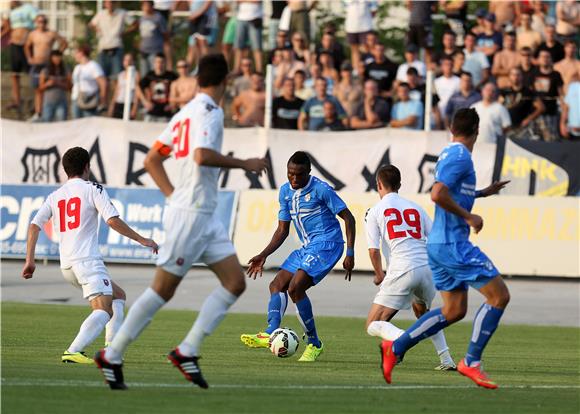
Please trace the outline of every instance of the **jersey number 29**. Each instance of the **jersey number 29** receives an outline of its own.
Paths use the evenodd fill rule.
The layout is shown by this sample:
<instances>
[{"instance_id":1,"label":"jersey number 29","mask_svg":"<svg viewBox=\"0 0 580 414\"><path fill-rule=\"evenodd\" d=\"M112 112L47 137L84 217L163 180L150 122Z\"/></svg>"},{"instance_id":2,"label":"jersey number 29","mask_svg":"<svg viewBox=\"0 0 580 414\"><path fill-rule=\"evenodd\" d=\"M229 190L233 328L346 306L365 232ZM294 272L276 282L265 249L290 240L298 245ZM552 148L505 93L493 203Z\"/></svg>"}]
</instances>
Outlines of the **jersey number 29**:
<instances>
[{"instance_id":1,"label":"jersey number 29","mask_svg":"<svg viewBox=\"0 0 580 414\"><path fill-rule=\"evenodd\" d=\"M419 212L415 209L409 209L403 210L402 215L400 211L393 208L389 208L384 211L384 216L388 219L387 226L386 225L389 238L391 240L404 237L408 234L411 238L420 239L421 237L421 220ZM407 230L397 230L395 226L399 226L403 223L403 219L408 226L412 228Z\"/></svg>"},{"instance_id":2,"label":"jersey number 29","mask_svg":"<svg viewBox=\"0 0 580 414\"><path fill-rule=\"evenodd\" d=\"M80 225L80 215L81 201L79 197L74 197L68 200L60 200L57 204L59 212L60 232L62 233L67 230L67 224L69 230L77 229ZM67 217L73 219L67 221Z\"/></svg>"}]
</instances>

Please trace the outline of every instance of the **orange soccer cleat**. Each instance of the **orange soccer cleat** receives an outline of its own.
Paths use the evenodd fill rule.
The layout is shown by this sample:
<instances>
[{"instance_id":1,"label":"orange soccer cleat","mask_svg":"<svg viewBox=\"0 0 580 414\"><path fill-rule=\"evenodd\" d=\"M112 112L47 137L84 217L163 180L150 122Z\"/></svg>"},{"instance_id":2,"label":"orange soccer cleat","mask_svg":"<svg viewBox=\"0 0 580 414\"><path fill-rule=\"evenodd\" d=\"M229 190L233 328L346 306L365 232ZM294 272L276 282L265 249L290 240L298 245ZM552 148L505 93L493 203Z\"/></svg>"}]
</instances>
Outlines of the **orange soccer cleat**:
<instances>
[{"instance_id":1,"label":"orange soccer cleat","mask_svg":"<svg viewBox=\"0 0 580 414\"><path fill-rule=\"evenodd\" d=\"M472 367L468 366L465 362L465 359L462 359L457 366L457 370L460 374L469 378L479 386L490 389L495 389L499 387L495 382L488 378L487 374L483 371L480 363Z\"/></svg>"},{"instance_id":2,"label":"orange soccer cleat","mask_svg":"<svg viewBox=\"0 0 580 414\"><path fill-rule=\"evenodd\" d=\"M397 363L397 358L393 351L393 342L389 341L383 340L379 346L381 355L381 367L385 381L389 384L391 384L391 375L392 371Z\"/></svg>"}]
</instances>

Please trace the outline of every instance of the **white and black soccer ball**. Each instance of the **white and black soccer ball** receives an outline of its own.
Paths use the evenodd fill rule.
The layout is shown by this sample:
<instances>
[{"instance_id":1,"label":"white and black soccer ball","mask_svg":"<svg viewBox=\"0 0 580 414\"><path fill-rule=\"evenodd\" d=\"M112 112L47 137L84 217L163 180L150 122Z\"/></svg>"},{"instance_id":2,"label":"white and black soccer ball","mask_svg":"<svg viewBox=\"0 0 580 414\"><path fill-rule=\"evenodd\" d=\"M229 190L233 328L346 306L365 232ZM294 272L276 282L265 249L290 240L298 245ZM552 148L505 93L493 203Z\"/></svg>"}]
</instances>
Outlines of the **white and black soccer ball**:
<instances>
[{"instance_id":1,"label":"white and black soccer ball","mask_svg":"<svg viewBox=\"0 0 580 414\"><path fill-rule=\"evenodd\" d=\"M269 342L269 346L272 353L276 356L282 358L286 358L291 356L297 351L299 344L299 340L297 334L292 330L288 328L279 328L274 331L270 336Z\"/></svg>"}]
</instances>

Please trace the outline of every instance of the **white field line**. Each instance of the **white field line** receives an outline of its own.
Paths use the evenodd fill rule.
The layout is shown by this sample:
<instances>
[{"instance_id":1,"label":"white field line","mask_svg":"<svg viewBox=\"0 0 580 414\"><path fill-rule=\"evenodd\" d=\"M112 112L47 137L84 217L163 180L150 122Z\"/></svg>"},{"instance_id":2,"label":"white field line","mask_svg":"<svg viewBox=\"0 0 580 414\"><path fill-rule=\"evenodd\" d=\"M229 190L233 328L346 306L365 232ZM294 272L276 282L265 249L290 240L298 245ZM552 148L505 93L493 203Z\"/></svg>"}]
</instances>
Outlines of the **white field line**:
<instances>
[{"instance_id":1,"label":"white field line","mask_svg":"<svg viewBox=\"0 0 580 414\"><path fill-rule=\"evenodd\" d=\"M227 389L259 389L282 390L310 390L314 389L319 390L419 390L442 389L476 389L476 385L359 385L302 385L298 384L294 385L244 384L210 384L210 388ZM12 379L2 378L1 382L2 386L13 386L28 387L32 386L49 387L106 387L103 381L61 380L44 380ZM521 385L500 385L500 389L580 389L580 385L559 385L555 384ZM127 382L128 387L141 388L192 388L193 384L155 383L133 382Z\"/></svg>"}]
</instances>

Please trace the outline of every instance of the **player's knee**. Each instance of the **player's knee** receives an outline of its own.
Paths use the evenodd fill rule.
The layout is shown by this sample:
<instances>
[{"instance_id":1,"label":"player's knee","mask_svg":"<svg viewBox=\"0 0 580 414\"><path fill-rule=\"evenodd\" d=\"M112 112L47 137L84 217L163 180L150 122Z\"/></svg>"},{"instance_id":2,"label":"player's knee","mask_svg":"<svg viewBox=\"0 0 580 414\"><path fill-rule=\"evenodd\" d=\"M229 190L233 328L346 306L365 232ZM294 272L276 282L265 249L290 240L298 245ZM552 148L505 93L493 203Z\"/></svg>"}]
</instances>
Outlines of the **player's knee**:
<instances>
[{"instance_id":1,"label":"player's knee","mask_svg":"<svg viewBox=\"0 0 580 414\"><path fill-rule=\"evenodd\" d=\"M224 285L224 289L225 287L229 292L238 297L245 291L246 287L246 283L244 278L240 278L240 279L233 280Z\"/></svg>"},{"instance_id":2,"label":"player's knee","mask_svg":"<svg viewBox=\"0 0 580 414\"><path fill-rule=\"evenodd\" d=\"M496 308L502 309L506 308L511 298L510 298L509 290L505 289L494 298L493 299L491 305Z\"/></svg>"},{"instance_id":3,"label":"player's knee","mask_svg":"<svg viewBox=\"0 0 580 414\"><path fill-rule=\"evenodd\" d=\"M305 292L303 290L296 286L290 285L288 289L288 294L293 302L296 303L301 300L305 296Z\"/></svg>"},{"instance_id":4,"label":"player's knee","mask_svg":"<svg viewBox=\"0 0 580 414\"><path fill-rule=\"evenodd\" d=\"M278 281L275 279L270 282L269 287L270 294L278 293L282 291L281 290Z\"/></svg>"},{"instance_id":5,"label":"player's knee","mask_svg":"<svg viewBox=\"0 0 580 414\"><path fill-rule=\"evenodd\" d=\"M441 311L443 315L449 324L462 320L466 315L467 311L466 307L450 307L449 308L445 308Z\"/></svg>"}]
</instances>

